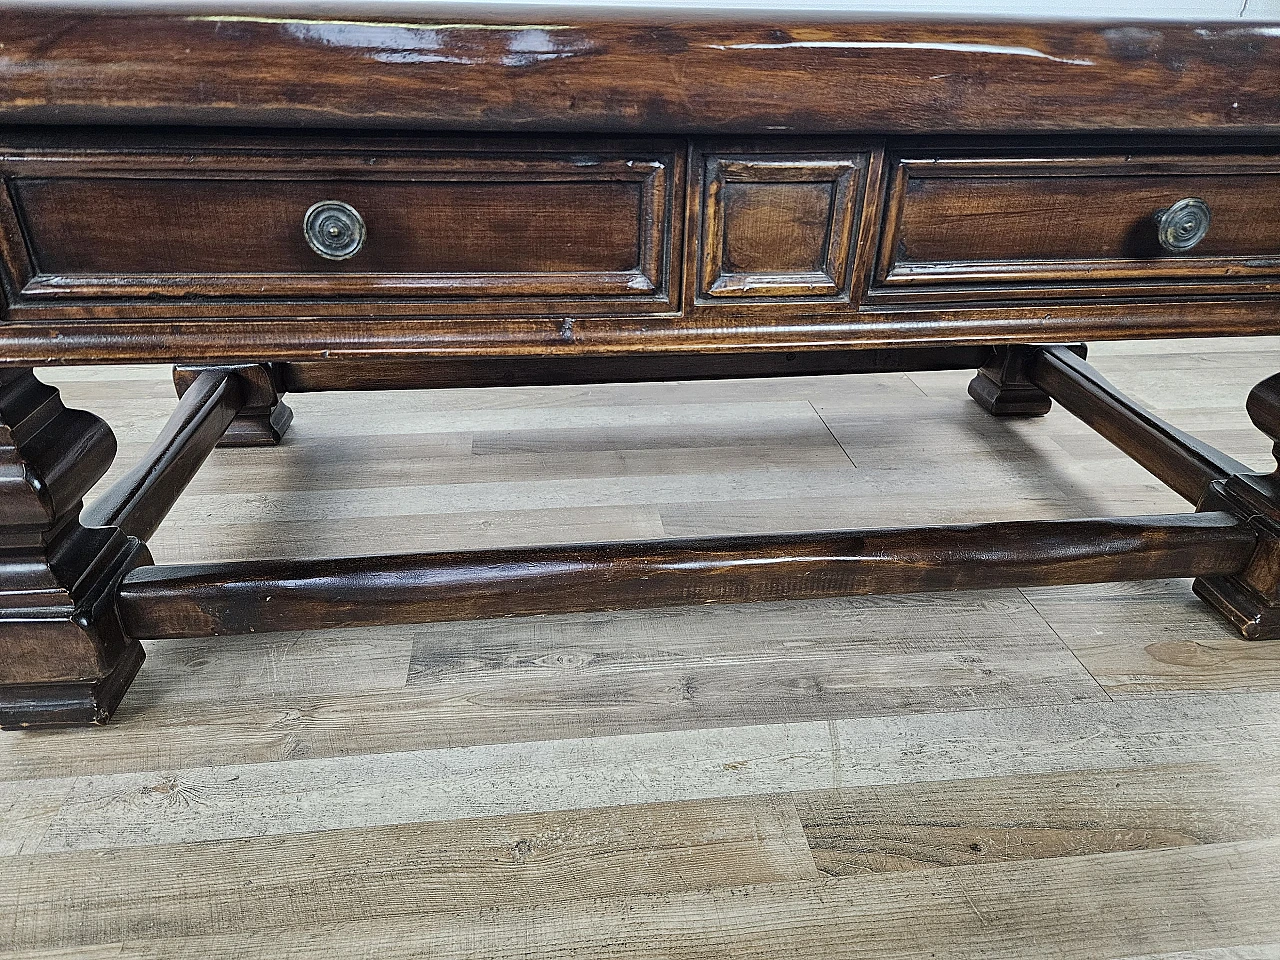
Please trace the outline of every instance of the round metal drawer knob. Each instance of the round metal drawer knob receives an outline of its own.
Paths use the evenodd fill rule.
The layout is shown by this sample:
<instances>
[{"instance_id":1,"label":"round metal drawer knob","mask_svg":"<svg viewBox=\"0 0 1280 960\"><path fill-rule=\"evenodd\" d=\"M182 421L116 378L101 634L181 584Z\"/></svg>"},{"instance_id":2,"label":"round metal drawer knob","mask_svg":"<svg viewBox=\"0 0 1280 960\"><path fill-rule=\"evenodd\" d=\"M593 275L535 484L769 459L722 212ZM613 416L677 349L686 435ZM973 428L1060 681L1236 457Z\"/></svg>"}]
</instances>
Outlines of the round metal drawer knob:
<instances>
[{"instance_id":1,"label":"round metal drawer knob","mask_svg":"<svg viewBox=\"0 0 1280 960\"><path fill-rule=\"evenodd\" d=\"M364 221L356 209L342 201L327 200L311 205L304 217L304 234L309 247L320 256L333 260L342 260L350 258L360 251L365 241L366 234Z\"/></svg>"},{"instance_id":2,"label":"round metal drawer knob","mask_svg":"<svg viewBox=\"0 0 1280 960\"><path fill-rule=\"evenodd\" d=\"M1185 198L1178 201L1168 208L1157 213L1158 237L1161 247L1171 252L1183 252L1191 249L1204 239L1210 227L1211 217L1208 205L1200 198Z\"/></svg>"}]
</instances>

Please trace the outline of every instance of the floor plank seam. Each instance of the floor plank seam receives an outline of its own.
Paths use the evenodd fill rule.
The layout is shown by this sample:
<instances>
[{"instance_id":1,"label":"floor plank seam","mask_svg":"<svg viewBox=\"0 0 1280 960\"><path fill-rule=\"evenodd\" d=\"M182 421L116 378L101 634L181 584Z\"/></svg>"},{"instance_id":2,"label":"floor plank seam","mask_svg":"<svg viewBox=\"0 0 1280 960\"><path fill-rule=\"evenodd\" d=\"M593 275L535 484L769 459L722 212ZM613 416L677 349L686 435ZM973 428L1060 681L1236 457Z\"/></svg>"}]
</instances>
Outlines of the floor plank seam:
<instances>
[{"instance_id":1,"label":"floor plank seam","mask_svg":"<svg viewBox=\"0 0 1280 960\"><path fill-rule=\"evenodd\" d=\"M1025 590L1017 588L1016 592L1024 599L1030 608L1057 640L1064 649L1087 675L1091 678L1107 701L1115 703L1116 700L1108 689L1085 664L1039 608Z\"/></svg>"},{"instance_id":2,"label":"floor plank seam","mask_svg":"<svg viewBox=\"0 0 1280 960\"><path fill-rule=\"evenodd\" d=\"M853 467L857 468L857 464L854 460L846 447L838 439L825 419L812 401L808 401L808 404L823 425L832 439L837 445Z\"/></svg>"}]
</instances>

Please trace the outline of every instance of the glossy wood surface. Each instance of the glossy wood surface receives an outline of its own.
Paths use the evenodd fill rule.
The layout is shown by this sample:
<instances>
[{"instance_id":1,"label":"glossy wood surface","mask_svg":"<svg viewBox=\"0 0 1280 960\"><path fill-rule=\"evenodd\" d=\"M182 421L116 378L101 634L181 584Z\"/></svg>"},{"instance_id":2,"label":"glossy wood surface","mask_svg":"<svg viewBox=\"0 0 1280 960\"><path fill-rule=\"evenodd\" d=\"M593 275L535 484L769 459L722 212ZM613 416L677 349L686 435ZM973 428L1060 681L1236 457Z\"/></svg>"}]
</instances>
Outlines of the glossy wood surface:
<instances>
[{"instance_id":1,"label":"glossy wood surface","mask_svg":"<svg viewBox=\"0 0 1280 960\"><path fill-rule=\"evenodd\" d=\"M471 303L471 312L549 310L578 309L609 309L608 301L626 301L630 312L670 309L669 273L680 233L676 220L683 164L669 141L622 146L606 140L551 145L515 140L476 146L442 140L224 139L215 145L206 136L126 139L114 150L83 134L79 139L14 141L1 165L12 207L0 212L17 238L5 247L13 308L99 300L123 309L171 300L224 302L202 312L251 314L263 300L438 301ZM366 224L364 245L347 259L327 259L308 246L303 217L314 203L328 200L349 204Z\"/></svg>"},{"instance_id":2,"label":"glossy wood surface","mask_svg":"<svg viewBox=\"0 0 1280 960\"><path fill-rule=\"evenodd\" d=\"M277 364L255 364L219 368L175 366L173 370L174 385L180 397L184 397L211 369L218 373L235 374L245 392L244 402L218 441L217 447L272 447L280 443L292 423L293 411L281 398L283 392L281 372Z\"/></svg>"},{"instance_id":3,"label":"glossy wood surface","mask_svg":"<svg viewBox=\"0 0 1280 960\"><path fill-rule=\"evenodd\" d=\"M106 321L95 318L101 311L70 305L58 308L59 320L0 323L0 355L5 363L41 364L153 362L203 364L252 363L267 360L318 362L332 360L372 362L417 357L449 358L568 357L647 354L711 355L774 350L782 352L988 344L1055 343L1151 338L1267 335L1277 330L1275 306L1269 300L1224 298L1130 303L1122 299L1095 303L932 308L908 311L886 308L833 319L828 312L806 311L802 305L784 314L770 306L775 322L763 324L752 314L667 320L599 316L537 319L400 318L394 321L366 317L358 306L343 310L343 318L191 320L172 307L150 310L150 320ZM259 314L271 315L270 309L254 306Z\"/></svg>"},{"instance_id":4,"label":"glossy wood surface","mask_svg":"<svg viewBox=\"0 0 1280 960\"><path fill-rule=\"evenodd\" d=\"M901 159L895 166L886 230L882 243L878 283L892 287L951 284L983 285L987 298L1019 296L1018 284L1038 299L1055 295L1045 285L1057 283L1059 296L1078 296L1099 283L1125 281L1130 293L1149 281L1275 280L1280 271L1280 164L1275 156L1094 156ZM1185 197L1202 199L1213 213L1208 234L1193 249L1176 253L1162 249L1157 239L1157 214Z\"/></svg>"},{"instance_id":5,"label":"glossy wood surface","mask_svg":"<svg viewBox=\"0 0 1280 960\"><path fill-rule=\"evenodd\" d=\"M387 20L373 6L332 4L315 14L260 15L211 3L171 13L16 7L0 23L0 122L243 125L513 131L808 133L889 132L1026 132L1035 130L1280 131L1280 105L1271 93L1280 40L1265 23L921 20L845 15L634 10L610 15L547 9L429 8Z\"/></svg>"},{"instance_id":6,"label":"glossy wood surface","mask_svg":"<svg viewBox=\"0 0 1280 960\"><path fill-rule=\"evenodd\" d=\"M1280 33L1267 25L909 20L846 17L549 13L542 24L487 6L469 20L372 20L363 6L302 16L11 7L0 28L0 257L4 267L0 346L0 463L10 462L0 525L13 541L0 582L0 639L9 649L0 683L0 723L104 721L141 661L140 639L736 601L1196 576L1200 591L1249 637L1280 637L1280 485L1153 417L1055 342L1157 335L1198 336L1275 331L1280 278L1279 108L1272 94ZM658 540L148 568L144 543L224 430L230 442L278 443L288 425L289 362L336 364L292 373L313 388L464 380L469 364L482 382L546 383L557 370L588 384L625 365L622 380L703 367L696 376L771 372L770 352L812 354L792 369L831 370L867 347L884 353L848 369L904 369L916 357L943 367L964 356L982 363L969 393L995 415L1043 414L1055 398L1199 508L1197 515L921 526ZM74 360L176 360L182 405L142 463L81 515L79 498L109 460L110 432L94 416L67 410L27 367ZM1155 247L1155 219L1180 199L1214 216L1197 248L1171 255ZM332 260L303 221L328 201L365 242ZM1280 388L1270 379L1256 390L1251 412L1262 431L1280 440ZM401 360L409 365L379 376L370 366Z\"/></svg>"},{"instance_id":7,"label":"glossy wood surface","mask_svg":"<svg viewBox=\"0 0 1280 960\"><path fill-rule=\"evenodd\" d=\"M682 381L954 369L974 369L989 361L993 351L986 347L924 347L823 352L818 351L675 355L651 354L635 357L543 357L460 359L443 358L357 363L331 362L275 364L282 387L292 393L340 390L435 389L502 386L560 386L580 384Z\"/></svg>"},{"instance_id":8,"label":"glossy wood surface","mask_svg":"<svg viewBox=\"0 0 1280 960\"><path fill-rule=\"evenodd\" d=\"M865 245L864 219L871 220L879 204L880 151L859 152L857 143L846 143L841 151L820 140L805 150L802 142L774 141L772 147L763 145L732 151L696 150L691 162L696 178L691 180L689 237L697 237L697 247L685 264L695 284L691 298L701 303L734 302L832 301L846 305L859 299L864 259L859 253Z\"/></svg>"},{"instance_id":9,"label":"glossy wood surface","mask_svg":"<svg viewBox=\"0 0 1280 960\"><path fill-rule=\"evenodd\" d=\"M969 396L991 415L999 417L1037 417L1046 415L1052 407L1052 397L1029 379L1031 361L1037 357L1041 348L1024 346L1001 346L994 349L991 357L980 367L967 389ZM1083 358L1087 351L1086 345L1074 345L1071 349Z\"/></svg>"},{"instance_id":10,"label":"glossy wood surface","mask_svg":"<svg viewBox=\"0 0 1280 960\"><path fill-rule=\"evenodd\" d=\"M328 289L340 288L334 274L490 274L499 263L515 274L541 273L582 274L577 283L587 287L597 274L604 292L628 292L639 276L640 243L634 227L644 218L639 187L605 186L588 192L556 184L533 191L508 183L489 188L374 185L335 181L312 184L218 184L183 182L93 181L73 180L18 183L14 192L31 230L29 235L38 272L58 278L39 282L41 292L85 295L80 278L131 275L248 274L244 279L228 278L233 290L260 292L266 274L324 274ZM374 224L372 240L350 260L327 262L306 247L301 227L306 209L324 197L341 198ZM478 280L441 283L440 292L494 293L500 284ZM127 295L139 291L103 280L109 292ZM162 291L180 295L192 292L169 279ZM571 215L581 208L597 221ZM470 236L458 237L459 228L476 231ZM494 219L500 197L503 218ZM289 292L300 294L301 277ZM378 286L395 282L388 276Z\"/></svg>"},{"instance_id":11,"label":"glossy wood surface","mask_svg":"<svg viewBox=\"0 0 1280 960\"><path fill-rule=\"evenodd\" d=\"M1261 473L1233 473L1212 484L1200 505L1201 510L1212 511L1223 505L1238 515L1248 515L1259 535L1259 544L1249 564L1239 575L1199 578L1194 585L1196 593L1225 615L1245 636L1254 639L1280 639L1280 453L1280 375L1273 375L1254 387L1246 401L1246 408L1253 425L1272 441L1272 456L1276 458L1277 469Z\"/></svg>"},{"instance_id":12,"label":"glossy wood surface","mask_svg":"<svg viewBox=\"0 0 1280 960\"><path fill-rule=\"evenodd\" d=\"M1160 138L996 140L976 159L972 148L937 141L935 158L894 140L776 136L751 139L484 138L49 131L0 136L0 249L6 285L0 364L147 359L207 363L461 355L494 356L826 350L915 344L1061 342L1159 335L1207 336L1272 331L1280 282L1279 231L1268 200L1280 147L1273 141L1234 142ZM329 261L307 249L300 221L310 202L344 197L365 208L368 246L349 260ZM1207 238L1187 254L1152 253L1156 211L1194 188L1215 211Z\"/></svg>"},{"instance_id":13,"label":"glossy wood surface","mask_svg":"<svg viewBox=\"0 0 1280 960\"><path fill-rule=\"evenodd\" d=\"M102 723L122 697L145 657L141 645L122 629L115 611L114 596L125 570L151 559L144 545L117 528L85 525L80 518L83 497L108 470L117 448L110 428L94 414L64 406L57 390L38 381L29 369L0 369L0 726L6 729L33 720L42 723Z\"/></svg>"},{"instance_id":14,"label":"glossy wood surface","mask_svg":"<svg viewBox=\"0 0 1280 960\"><path fill-rule=\"evenodd\" d=\"M310 629L714 603L1106 581L1229 574L1240 572L1257 548L1257 536L1232 513L1199 513L1189 515L858 531L565 546L502 551L281 562L255 561L194 567L149 567L130 574L121 586L117 607L131 636L140 639L229 635L258 631Z\"/></svg>"},{"instance_id":15,"label":"glossy wood surface","mask_svg":"<svg viewBox=\"0 0 1280 960\"><path fill-rule=\"evenodd\" d=\"M82 512L82 522L91 526L113 527L144 542L152 535L244 405L247 391L239 376L231 370L210 370L195 380L156 441L137 465Z\"/></svg>"},{"instance_id":16,"label":"glossy wood surface","mask_svg":"<svg viewBox=\"0 0 1280 960\"><path fill-rule=\"evenodd\" d=\"M1245 465L1176 428L1136 404L1104 379L1077 355L1059 346L1030 352L1027 363L1027 374L1031 382L1104 437L1114 443L1191 504L1200 504L1212 483L1249 471Z\"/></svg>"},{"instance_id":17,"label":"glossy wood surface","mask_svg":"<svg viewBox=\"0 0 1280 960\"><path fill-rule=\"evenodd\" d=\"M1272 477L1249 473L1246 466L1164 423L1107 383L1080 357L1080 348L1023 348L989 354L976 382L993 384L994 393L970 390L992 413L1044 414L1048 397L1058 400L1202 511L1188 515L857 530L409 554L155 567L138 540L150 535L237 411L275 401L291 380L288 368L179 370L183 402L140 466L122 478L76 523L77 506L56 508L20 551L8 596L15 614L0 623L11 650L8 683L0 683L0 718L7 726L106 719L137 665L137 640L254 633L263 630L314 629L715 603L1195 576L1201 593L1254 639L1280 634L1280 534L1280 490ZM13 451L33 450L42 485L82 438L71 428L82 421L94 436L105 435L91 416L62 413L55 394L21 371L11 375L10 419L25 425L39 409L50 411L14 433ZM1279 375L1253 390L1250 412L1258 427L1280 443ZM24 576L53 597L45 631L23 616ZM99 653L95 674L85 677L65 637ZM312 380L312 388L374 386L355 368L333 381ZM406 387L429 370L420 363L406 366ZM913 357L903 350L883 362L902 369ZM61 417L66 423L47 439L38 435ZM41 467L48 450L61 459ZM46 678L49 668L75 675Z\"/></svg>"},{"instance_id":18,"label":"glossy wood surface","mask_svg":"<svg viewBox=\"0 0 1280 960\"><path fill-rule=\"evenodd\" d=\"M0 26L0 257L6 266L0 365L148 360L203 364L460 356L604 355L872 348L896 345L1057 343L1132 337L1246 335L1276 330L1272 298L1280 294L1279 113L1272 91L1280 39L1267 23L912 19L819 13L537 9L423 6L388 20L366 5L334 3L316 11L232 12L216 4L166 12L141 8L12 6ZM350 260L328 261L306 248L300 216L320 199L344 200L365 211L368 244ZM1154 247L1154 213L1193 193L1213 209L1213 225L1197 249L1172 255Z\"/></svg>"}]
</instances>

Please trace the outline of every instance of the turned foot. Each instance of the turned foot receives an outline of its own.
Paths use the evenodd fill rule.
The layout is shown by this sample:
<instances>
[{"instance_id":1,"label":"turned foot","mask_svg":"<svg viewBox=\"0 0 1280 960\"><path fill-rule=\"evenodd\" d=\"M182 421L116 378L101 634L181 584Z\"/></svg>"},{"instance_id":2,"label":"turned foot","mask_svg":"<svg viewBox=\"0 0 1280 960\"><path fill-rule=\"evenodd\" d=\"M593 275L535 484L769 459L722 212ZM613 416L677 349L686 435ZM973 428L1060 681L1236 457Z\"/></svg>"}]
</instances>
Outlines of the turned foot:
<instances>
[{"instance_id":1,"label":"turned foot","mask_svg":"<svg viewBox=\"0 0 1280 960\"><path fill-rule=\"evenodd\" d=\"M235 418L217 447L251 447L274 446L281 442L293 419L293 411L281 398L284 391L280 384L277 368L272 364L236 365L232 367L240 376L248 393L246 405ZM178 394L182 396L199 375L209 367L175 366L173 375Z\"/></svg>"},{"instance_id":2,"label":"turned foot","mask_svg":"<svg viewBox=\"0 0 1280 960\"><path fill-rule=\"evenodd\" d=\"M1029 381L1026 372L1034 347L1017 345L997 347L993 358L979 370L968 386L968 394L991 415L1005 417L1023 417L1042 416L1048 413L1052 405L1050 396ZM1084 345L1071 348L1083 358L1086 354Z\"/></svg>"},{"instance_id":3,"label":"turned foot","mask_svg":"<svg viewBox=\"0 0 1280 960\"><path fill-rule=\"evenodd\" d=\"M1236 474L1211 485L1198 507L1200 511L1224 510L1235 514L1258 534L1258 545L1249 564L1243 572L1235 576L1196 579L1193 586L1196 594L1225 616L1248 639L1280 639L1280 470L1269 474ZM1273 440L1273 452L1280 463L1280 374L1262 382L1252 390L1247 402L1247 410L1253 423Z\"/></svg>"},{"instance_id":4,"label":"turned foot","mask_svg":"<svg viewBox=\"0 0 1280 960\"><path fill-rule=\"evenodd\" d=\"M86 527L79 522L83 496L107 471L115 454L115 438L105 423L91 414L63 407L57 390L39 382L30 369L0 369L0 728L106 721L143 661L143 650L138 642L126 637L117 619L114 601L119 582L129 570L151 560L144 544L114 527Z\"/></svg>"}]
</instances>

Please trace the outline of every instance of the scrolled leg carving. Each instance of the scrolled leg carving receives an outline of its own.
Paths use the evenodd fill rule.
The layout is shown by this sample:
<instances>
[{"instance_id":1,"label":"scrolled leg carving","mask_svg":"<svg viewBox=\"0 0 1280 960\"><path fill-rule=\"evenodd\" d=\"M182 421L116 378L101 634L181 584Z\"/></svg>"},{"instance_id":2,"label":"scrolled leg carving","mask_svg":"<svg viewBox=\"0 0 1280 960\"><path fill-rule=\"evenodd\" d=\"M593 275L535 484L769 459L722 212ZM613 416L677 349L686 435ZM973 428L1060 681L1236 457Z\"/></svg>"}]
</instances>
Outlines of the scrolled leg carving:
<instances>
[{"instance_id":1,"label":"scrolled leg carving","mask_svg":"<svg viewBox=\"0 0 1280 960\"><path fill-rule=\"evenodd\" d=\"M1250 393L1246 408L1253 423L1272 440L1278 468L1270 474L1241 473L1212 484L1198 507L1200 511L1225 510L1236 514L1251 525L1259 536L1258 546L1247 568L1237 576L1196 579L1194 591L1234 624L1246 639L1280 639L1280 377L1279 373L1258 384Z\"/></svg>"},{"instance_id":2,"label":"scrolled leg carving","mask_svg":"<svg viewBox=\"0 0 1280 960\"><path fill-rule=\"evenodd\" d=\"M219 443L218 447L258 447L279 445L290 426L294 415L292 409L281 400L284 392L275 364L264 363L249 365L235 365L231 367L240 377L248 393L247 404L236 417ZM198 376L210 367L192 366L174 366L173 376L178 395L183 396Z\"/></svg>"},{"instance_id":3,"label":"scrolled leg carving","mask_svg":"<svg viewBox=\"0 0 1280 960\"><path fill-rule=\"evenodd\" d=\"M98 416L64 407L57 390L38 381L30 369L0 368L0 728L106 721L142 664L142 645L125 636L115 615L115 596L125 572L151 560L146 545L112 527L85 527L78 521L84 495L107 472L117 448L110 429Z\"/></svg>"},{"instance_id":4,"label":"scrolled leg carving","mask_svg":"<svg viewBox=\"0 0 1280 960\"><path fill-rule=\"evenodd\" d=\"M1026 370L1035 347L1019 345L997 347L991 360L980 368L968 387L968 394L991 415L1001 417L1032 417L1046 415L1052 407L1052 401L1048 394L1029 381ZM1086 347L1082 344L1069 348L1083 359L1086 354Z\"/></svg>"}]
</instances>

